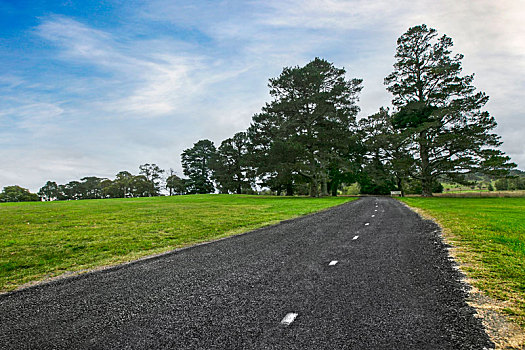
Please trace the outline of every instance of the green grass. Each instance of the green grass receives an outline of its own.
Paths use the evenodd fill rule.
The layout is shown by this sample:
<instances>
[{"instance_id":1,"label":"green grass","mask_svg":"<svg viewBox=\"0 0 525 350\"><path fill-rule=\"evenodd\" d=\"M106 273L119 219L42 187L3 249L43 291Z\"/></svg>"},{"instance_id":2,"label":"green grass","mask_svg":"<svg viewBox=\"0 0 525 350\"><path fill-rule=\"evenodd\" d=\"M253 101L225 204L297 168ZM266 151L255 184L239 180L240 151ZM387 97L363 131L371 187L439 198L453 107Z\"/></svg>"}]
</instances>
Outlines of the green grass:
<instances>
[{"instance_id":1,"label":"green grass","mask_svg":"<svg viewBox=\"0 0 525 350\"><path fill-rule=\"evenodd\" d=\"M419 208L437 220L445 230L445 236L457 249L457 257L464 265L465 272L474 286L493 298L503 301L508 306L504 311L514 319L521 327L525 328L525 198L403 198L402 200L410 206Z\"/></svg>"},{"instance_id":2,"label":"green grass","mask_svg":"<svg viewBox=\"0 0 525 350\"><path fill-rule=\"evenodd\" d=\"M0 291L9 291L23 284L56 276L65 273L121 263L168 250L243 232L287 219L317 211L352 200L352 198L320 198L218 195L189 195L183 196L146 198L47 202L6 203L0 204Z\"/></svg>"}]
</instances>

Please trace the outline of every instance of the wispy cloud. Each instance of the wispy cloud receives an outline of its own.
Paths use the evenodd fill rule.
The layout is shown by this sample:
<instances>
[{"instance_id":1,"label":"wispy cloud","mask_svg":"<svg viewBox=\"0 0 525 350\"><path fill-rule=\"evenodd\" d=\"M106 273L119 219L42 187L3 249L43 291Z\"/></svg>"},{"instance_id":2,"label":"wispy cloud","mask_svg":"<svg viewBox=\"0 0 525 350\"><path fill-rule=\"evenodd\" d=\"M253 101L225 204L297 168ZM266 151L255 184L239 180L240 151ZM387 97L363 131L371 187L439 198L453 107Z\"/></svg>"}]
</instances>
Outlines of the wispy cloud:
<instances>
[{"instance_id":1,"label":"wispy cloud","mask_svg":"<svg viewBox=\"0 0 525 350\"><path fill-rule=\"evenodd\" d=\"M192 76L201 64L199 57L190 57L186 54L175 55L167 51L176 49L169 43L156 43L163 46L168 44L168 48L163 48L167 52L162 52L160 47L153 47L147 42L136 41L120 42L109 33L91 28L74 20L61 17L55 17L40 25L37 29L38 34L45 39L57 45L60 50L59 57L69 63L83 64L101 70L106 76L106 81L99 81L100 85L112 90L109 96L104 96L100 101L94 101L96 106L114 114L121 113L144 117L148 117L166 114L175 110L181 100L191 95Z\"/></svg>"},{"instance_id":2,"label":"wispy cloud","mask_svg":"<svg viewBox=\"0 0 525 350\"><path fill-rule=\"evenodd\" d=\"M397 19L401 12L406 9L405 4L401 1L394 2L387 0L372 1L362 0L347 1L343 0L300 0L284 1L272 0L267 2L270 9L267 13L260 16L262 22L277 27L284 28L288 27L299 28L303 28L324 29L332 32L335 30L355 30L372 29L375 24L382 22L384 30L387 30L386 26L391 24L393 20Z\"/></svg>"}]
</instances>

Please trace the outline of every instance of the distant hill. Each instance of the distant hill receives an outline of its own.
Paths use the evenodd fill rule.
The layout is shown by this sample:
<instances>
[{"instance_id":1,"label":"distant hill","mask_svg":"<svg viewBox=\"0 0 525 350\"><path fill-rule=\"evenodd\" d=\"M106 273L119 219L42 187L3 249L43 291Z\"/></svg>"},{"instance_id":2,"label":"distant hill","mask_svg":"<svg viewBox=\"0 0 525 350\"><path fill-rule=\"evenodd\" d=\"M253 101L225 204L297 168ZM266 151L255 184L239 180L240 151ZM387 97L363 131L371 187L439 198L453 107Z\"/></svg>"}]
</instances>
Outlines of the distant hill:
<instances>
[{"instance_id":1,"label":"distant hill","mask_svg":"<svg viewBox=\"0 0 525 350\"><path fill-rule=\"evenodd\" d=\"M513 169L515 170L510 170L510 175L512 176L525 177L525 171L517 169Z\"/></svg>"},{"instance_id":2,"label":"distant hill","mask_svg":"<svg viewBox=\"0 0 525 350\"><path fill-rule=\"evenodd\" d=\"M469 174L465 176L466 180L469 181L479 181L490 182L491 180L490 176L484 174L478 173L472 173L474 174ZM525 171L517 169L514 169L509 171L509 176L514 177L525 177Z\"/></svg>"}]
</instances>

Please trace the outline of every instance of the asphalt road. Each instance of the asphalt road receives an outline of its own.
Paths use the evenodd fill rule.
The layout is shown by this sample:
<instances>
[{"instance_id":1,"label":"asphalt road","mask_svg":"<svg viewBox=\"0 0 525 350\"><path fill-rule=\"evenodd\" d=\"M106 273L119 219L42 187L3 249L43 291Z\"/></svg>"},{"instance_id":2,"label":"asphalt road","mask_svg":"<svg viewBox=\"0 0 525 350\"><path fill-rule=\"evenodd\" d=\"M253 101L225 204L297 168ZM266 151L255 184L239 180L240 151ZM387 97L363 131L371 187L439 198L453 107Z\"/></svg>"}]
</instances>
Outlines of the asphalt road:
<instances>
[{"instance_id":1,"label":"asphalt road","mask_svg":"<svg viewBox=\"0 0 525 350\"><path fill-rule=\"evenodd\" d=\"M455 349L489 349L493 348L473 310L465 302L465 286L459 282L460 276L447 256L446 248L440 241L436 225L419 217L394 199L369 197L315 214L212 243L198 246L116 268L49 283L0 296L0 345L2 349Z\"/></svg>"}]
</instances>

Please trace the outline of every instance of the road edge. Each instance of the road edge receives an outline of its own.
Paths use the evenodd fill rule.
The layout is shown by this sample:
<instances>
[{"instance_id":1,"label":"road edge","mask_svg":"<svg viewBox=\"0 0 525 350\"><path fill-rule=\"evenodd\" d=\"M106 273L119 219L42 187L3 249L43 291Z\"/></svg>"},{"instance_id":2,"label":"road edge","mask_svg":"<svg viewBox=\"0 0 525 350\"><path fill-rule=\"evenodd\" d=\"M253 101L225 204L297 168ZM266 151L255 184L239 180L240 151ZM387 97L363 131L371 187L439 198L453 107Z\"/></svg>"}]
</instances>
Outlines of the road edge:
<instances>
[{"instance_id":1,"label":"road edge","mask_svg":"<svg viewBox=\"0 0 525 350\"><path fill-rule=\"evenodd\" d=\"M402 201L397 201L414 212L423 219L433 221L439 228L438 237L448 246L447 253L463 277L461 281L467 286L468 296L467 303L477 311L476 317L481 319L484 329L487 334L496 346L495 350L521 350L525 349L525 332L517 325L509 320L507 316L500 311L503 307L501 302L493 299L486 295L480 290L472 286L471 279L465 271L464 266L457 257L457 252L462 249L456 245L448 238L453 235L450 230L442 226L438 220L423 209L413 207Z\"/></svg>"}]
</instances>

